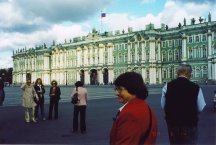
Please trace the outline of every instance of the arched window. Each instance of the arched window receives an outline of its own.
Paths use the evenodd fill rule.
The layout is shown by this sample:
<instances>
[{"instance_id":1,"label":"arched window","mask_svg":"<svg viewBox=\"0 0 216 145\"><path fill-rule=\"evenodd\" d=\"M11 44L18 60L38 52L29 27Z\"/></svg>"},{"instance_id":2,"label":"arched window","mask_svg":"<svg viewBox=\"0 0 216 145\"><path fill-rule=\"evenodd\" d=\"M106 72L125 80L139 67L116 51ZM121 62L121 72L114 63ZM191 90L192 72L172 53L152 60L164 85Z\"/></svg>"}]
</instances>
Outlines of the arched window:
<instances>
[{"instance_id":1,"label":"arched window","mask_svg":"<svg viewBox=\"0 0 216 145\"><path fill-rule=\"evenodd\" d=\"M149 61L149 51L146 51L146 60Z\"/></svg>"},{"instance_id":2,"label":"arched window","mask_svg":"<svg viewBox=\"0 0 216 145\"><path fill-rule=\"evenodd\" d=\"M200 69L198 68L196 68L196 73L195 71L196 75L195 73L195 78L200 78Z\"/></svg>"}]
</instances>

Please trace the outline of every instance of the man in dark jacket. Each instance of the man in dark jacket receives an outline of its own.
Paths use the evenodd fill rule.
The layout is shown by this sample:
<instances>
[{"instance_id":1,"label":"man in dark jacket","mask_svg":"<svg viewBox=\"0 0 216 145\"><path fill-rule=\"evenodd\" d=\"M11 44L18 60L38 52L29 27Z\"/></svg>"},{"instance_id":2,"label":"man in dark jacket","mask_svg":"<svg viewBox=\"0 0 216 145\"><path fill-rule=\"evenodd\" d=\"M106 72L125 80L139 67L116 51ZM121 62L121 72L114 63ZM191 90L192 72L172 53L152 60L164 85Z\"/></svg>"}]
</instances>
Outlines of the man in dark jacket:
<instances>
[{"instance_id":1,"label":"man in dark jacket","mask_svg":"<svg viewBox=\"0 0 216 145\"><path fill-rule=\"evenodd\" d=\"M169 136L170 143L171 145L178 144L188 144L193 145L197 144L198 132L197 126L198 124L198 113L202 111L206 104L203 95L201 88L196 84L192 82L189 80L191 76L192 70L191 66L186 64L183 64L179 66L177 73L178 77L174 80L165 85L162 91L161 104L161 105L165 112L165 117L167 124Z\"/></svg>"},{"instance_id":2,"label":"man in dark jacket","mask_svg":"<svg viewBox=\"0 0 216 145\"><path fill-rule=\"evenodd\" d=\"M0 106L2 106L4 101L5 96L4 87L4 83L1 77L0 78Z\"/></svg>"}]
</instances>

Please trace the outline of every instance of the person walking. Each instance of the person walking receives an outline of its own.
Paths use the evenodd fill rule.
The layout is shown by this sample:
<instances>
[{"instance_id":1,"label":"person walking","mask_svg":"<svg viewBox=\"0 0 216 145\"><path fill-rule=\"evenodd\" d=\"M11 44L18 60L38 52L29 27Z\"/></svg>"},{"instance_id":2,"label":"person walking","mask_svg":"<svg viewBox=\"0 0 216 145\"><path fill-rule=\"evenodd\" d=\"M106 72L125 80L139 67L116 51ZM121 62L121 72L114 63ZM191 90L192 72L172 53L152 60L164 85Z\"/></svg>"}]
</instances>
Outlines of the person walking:
<instances>
[{"instance_id":1,"label":"person walking","mask_svg":"<svg viewBox=\"0 0 216 145\"><path fill-rule=\"evenodd\" d=\"M26 83L21 86L21 88L23 91L23 98L22 105L25 109L25 120L28 124L30 121L35 122L36 122L34 114L35 110L36 103L34 101L34 97L35 99L35 100L39 100L35 90L33 84L31 84L31 80L29 79L27 79Z\"/></svg>"},{"instance_id":2,"label":"person walking","mask_svg":"<svg viewBox=\"0 0 216 145\"><path fill-rule=\"evenodd\" d=\"M34 88L37 94L39 99L36 103L37 104L35 108L35 117L36 121L38 117L38 111L40 106L41 116L43 120L46 120L44 110L44 99L45 89L43 84L41 78L38 78L35 83Z\"/></svg>"},{"instance_id":3,"label":"person walking","mask_svg":"<svg viewBox=\"0 0 216 145\"><path fill-rule=\"evenodd\" d=\"M49 111L49 115L48 119L51 120L52 120L52 114L54 108L54 118L57 119L58 119L58 104L60 99L61 91L59 86L58 85L56 80L53 80L51 83L52 87L51 85L49 95L50 96L50 100Z\"/></svg>"},{"instance_id":4,"label":"person walking","mask_svg":"<svg viewBox=\"0 0 216 145\"><path fill-rule=\"evenodd\" d=\"M148 104L144 101L148 96L148 91L146 86L141 75L135 72L126 72L117 77L114 82L116 95L120 104L121 102L123 105L118 111L117 116L113 119L114 121L110 133L110 145L155 145L156 141L157 133L157 122L156 117L153 111Z\"/></svg>"},{"instance_id":5,"label":"person walking","mask_svg":"<svg viewBox=\"0 0 216 145\"><path fill-rule=\"evenodd\" d=\"M186 64L181 64L178 69L177 74L178 77L165 85L162 90L161 105L165 112L165 118L167 125L169 137L170 144L173 145L179 144L190 145L195 145L197 144L198 132L198 113L202 111L204 108L206 104L204 98L201 88L196 84L190 81L190 78L192 73L192 69L190 65Z\"/></svg>"},{"instance_id":6,"label":"person walking","mask_svg":"<svg viewBox=\"0 0 216 145\"><path fill-rule=\"evenodd\" d=\"M81 133L85 133L86 131L86 116L87 100L87 89L83 87L83 83L81 81L77 81L75 84L75 87L72 92L71 97L72 98L75 93L78 93L78 100L77 104L74 105L73 123L73 131L74 133L78 131L78 117L80 112L80 127Z\"/></svg>"},{"instance_id":7,"label":"person walking","mask_svg":"<svg viewBox=\"0 0 216 145\"><path fill-rule=\"evenodd\" d=\"M0 106L3 106L3 104L5 97L4 87L4 83L1 77L0 78Z\"/></svg>"}]
</instances>

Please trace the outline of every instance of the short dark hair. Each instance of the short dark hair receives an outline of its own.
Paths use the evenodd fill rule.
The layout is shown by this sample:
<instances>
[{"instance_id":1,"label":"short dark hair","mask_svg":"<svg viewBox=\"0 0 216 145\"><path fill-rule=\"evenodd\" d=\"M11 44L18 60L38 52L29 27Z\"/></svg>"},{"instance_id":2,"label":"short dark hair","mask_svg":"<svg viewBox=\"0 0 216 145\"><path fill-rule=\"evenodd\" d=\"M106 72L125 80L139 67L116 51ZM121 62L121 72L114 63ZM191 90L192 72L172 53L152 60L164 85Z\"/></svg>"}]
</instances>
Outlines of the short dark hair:
<instances>
[{"instance_id":1,"label":"short dark hair","mask_svg":"<svg viewBox=\"0 0 216 145\"><path fill-rule=\"evenodd\" d=\"M75 83L76 88L77 87L83 87L84 84L82 83L84 82L78 81Z\"/></svg>"},{"instance_id":2,"label":"short dark hair","mask_svg":"<svg viewBox=\"0 0 216 145\"><path fill-rule=\"evenodd\" d=\"M124 73L117 77L115 81L114 80L114 85L117 87L123 87L130 93L137 96L139 98L144 100L146 99L148 95L148 91L146 86L141 75L141 74L134 72L127 72L125 73Z\"/></svg>"}]
</instances>

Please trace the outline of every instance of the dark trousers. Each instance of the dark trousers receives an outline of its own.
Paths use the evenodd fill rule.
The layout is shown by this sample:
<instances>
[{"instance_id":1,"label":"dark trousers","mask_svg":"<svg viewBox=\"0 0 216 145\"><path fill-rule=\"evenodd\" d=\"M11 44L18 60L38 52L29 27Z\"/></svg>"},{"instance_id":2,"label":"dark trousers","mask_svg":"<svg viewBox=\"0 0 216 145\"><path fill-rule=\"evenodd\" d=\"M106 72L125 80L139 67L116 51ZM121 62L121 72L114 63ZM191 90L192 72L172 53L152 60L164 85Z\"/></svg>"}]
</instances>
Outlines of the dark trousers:
<instances>
[{"instance_id":1,"label":"dark trousers","mask_svg":"<svg viewBox=\"0 0 216 145\"><path fill-rule=\"evenodd\" d=\"M74 105L74 109L73 124L73 131L77 131L78 129L78 117L80 112L80 128L81 132L87 131L86 130L86 121L85 123L86 117L86 105L80 106Z\"/></svg>"},{"instance_id":2,"label":"dark trousers","mask_svg":"<svg viewBox=\"0 0 216 145\"><path fill-rule=\"evenodd\" d=\"M44 101L40 100L42 101L38 102L35 108L35 118L39 117L38 116L38 111L40 107L41 114L41 117L44 118L45 117L44 108Z\"/></svg>"},{"instance_id":3,"label":"dark trousers","mask_svg":"<svg viewBox=\"0 0 216 145\"><path fill-rule=\"evenodd\" d=\"M49 119L52 119L52 113L54 108L54 116L56 120L58 117L58 103L59 101L55 99L50 99L49 112Z\"/></svg>"},{"instance_id":4,"label":"dark trousers","mask_svg":"<svg viewBox=\"0 0 216 145\"><path fill-rule=\"evenodd\" d=\"M168 125L168 129L169 139L171 145L196 145L197 143L198 135L198 131L197 127L183 127Z\"/></svg>"}]
</instances>

